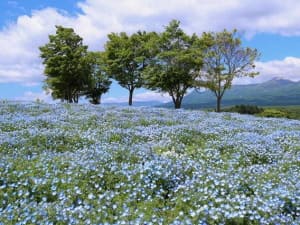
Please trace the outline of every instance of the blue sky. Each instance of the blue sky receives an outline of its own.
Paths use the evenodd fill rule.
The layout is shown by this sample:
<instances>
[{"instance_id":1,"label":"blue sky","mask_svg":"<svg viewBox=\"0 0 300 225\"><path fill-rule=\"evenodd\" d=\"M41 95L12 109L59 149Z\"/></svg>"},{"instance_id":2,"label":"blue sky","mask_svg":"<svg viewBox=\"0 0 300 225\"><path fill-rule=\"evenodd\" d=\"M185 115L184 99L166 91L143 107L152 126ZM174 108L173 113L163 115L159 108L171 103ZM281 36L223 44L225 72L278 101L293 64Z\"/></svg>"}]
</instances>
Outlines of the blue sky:
<instances>
[{"instance_id":1,"label":"blue sky","mask_svg":"<svg viewBox=\"0 0 300 225\"><path fill-rule=\"evenodd\" d=\"M102 50L108 33L125 31L131 33L138 30L159 31L173 19L180 20L183 29L188 33L196 33L200 34L204 31L216 31L237 28L241 34L244 45L258 49L261 53L261 57L256 64L260 74L256 79L243 79L235 80L236 84L256 83L279 77L296 81L300 81L300 2L296 0L283 1L279 0L229 0L225 1L213 0L174 0L170 1L158 0L60 0L0 0L0 7L0 94L0 99L34 100L38 98L47 101L51 101L51 97L42 90L43 72L43 66L39 57L38 47L48 42L48 35L55 32L55 25L73 27L78 34L84 38L85 44L89 45L90 50ZM104 102L127 101L127 91L114 83L109 93L103 96ZM169 97L142 89L135 92L134 100L139 101L154 100L167 101Z\"/></svg>"},{"instance_id":2,"label":"blue sky","mask_svg":"<svg viewBox=\"0 0 300 225\"><path fill-rule=\"evenodd\" d=\"M11 23L15 22L16 19L21 15L30 15L33 10L40 10L47 7L51 7L55 8L59 10L63 10L69 13L70 14L75 14L81 10L76 6L76 1L72 0L48 0L44 1L40 0L1 0L0 5L0 7L2 10L0 17L0 25L2 26Z\"/></svg>"}]
</instances>

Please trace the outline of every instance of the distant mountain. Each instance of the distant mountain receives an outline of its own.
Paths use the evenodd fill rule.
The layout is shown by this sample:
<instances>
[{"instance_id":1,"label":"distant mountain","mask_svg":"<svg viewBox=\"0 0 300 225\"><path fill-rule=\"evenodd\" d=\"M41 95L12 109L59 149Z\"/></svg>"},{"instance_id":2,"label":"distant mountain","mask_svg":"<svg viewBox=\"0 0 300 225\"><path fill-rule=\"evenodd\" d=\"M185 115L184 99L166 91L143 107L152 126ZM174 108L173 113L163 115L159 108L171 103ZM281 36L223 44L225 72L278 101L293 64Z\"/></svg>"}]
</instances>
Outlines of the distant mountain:
<instances>
[{"instance_id":1,"label":"distant mountain","mask_svg":"<svg viewBox=\"0 0 300 225\"><path fill-rule=\"evenodd\" d=\"M296 105L300 105L300 82L294 82L287 80L276 78L271 80L264 83L259 84L241 85L235 85L230 89L226 91L222 100L222 107L235 105L242 104L248 104L262 106L277 106ZM183 99L182 108L216 108L216 98L214 94L210 91L198 92L194 90ZM166 107L167 106L172 107L172 103L167 103Z\"/></svg>"}]
</instances>

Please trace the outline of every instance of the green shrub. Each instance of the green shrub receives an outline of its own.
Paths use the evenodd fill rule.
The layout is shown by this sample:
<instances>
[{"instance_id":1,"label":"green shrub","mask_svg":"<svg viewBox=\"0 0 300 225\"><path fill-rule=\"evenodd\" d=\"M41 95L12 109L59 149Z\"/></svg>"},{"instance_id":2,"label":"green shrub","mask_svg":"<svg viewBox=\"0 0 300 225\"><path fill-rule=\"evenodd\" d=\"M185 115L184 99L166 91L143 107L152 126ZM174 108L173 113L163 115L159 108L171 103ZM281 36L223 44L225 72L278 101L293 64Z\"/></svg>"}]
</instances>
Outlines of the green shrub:
<instances>
[{"instance_id":1,"label":"green shrub","mask_svg":"<svg viewBox=\"0 0 300 225\"><path fill-rule=\"evenodd\" d=\"M268 107L268 109L274 109L278 110L287 114L286 118L293 119L298 119L299 121L300 117L300 106L275 106L271 107Z\"/></svg>"},{"instance_id":2,"label":"green shrub","mask_svg":"<svg viewBox=\"0 0 300 225\"><path fill-rule=\"evenodd\" d=\"M289 118L289 114L286 112L284 112L278 109L273 109L267 108L269 109L265 109L263 112L262 111L259 115L263 117L268 117L283 118Z\"/></svg>"},{"instance_id":3,"label":"green shrub","mask_svg":"<svg viewBox=\"0 0 300 225\"><path fill-rule=\"evenodd\" d=\"M235 105L235 106L228 109L223 110L229 112L236 112L242 114L252 114L250 115L261 113L265 110L264 109L259 107L255 105L245 105L241 104L243 105Z\"/></svg>"}]
</instances>

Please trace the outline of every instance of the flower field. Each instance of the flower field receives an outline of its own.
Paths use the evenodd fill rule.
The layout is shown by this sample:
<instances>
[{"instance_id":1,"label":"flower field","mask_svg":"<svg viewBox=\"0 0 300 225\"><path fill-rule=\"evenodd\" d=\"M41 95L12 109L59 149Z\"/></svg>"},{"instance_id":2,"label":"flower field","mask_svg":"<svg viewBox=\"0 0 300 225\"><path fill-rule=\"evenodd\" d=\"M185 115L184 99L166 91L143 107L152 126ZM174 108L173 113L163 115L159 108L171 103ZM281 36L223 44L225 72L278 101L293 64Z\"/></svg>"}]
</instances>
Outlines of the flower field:
<instances>
[{"instance_id":1,"label":"flower field","mask_svg":"<svg viewBox=\"0 0 300 225\"><path fill-rule=\"evenodd\" d=\"M300 121L296 120L264 118L236 114L152 108L107 107L87 105L26 103L2 102L0 106L0 224L122 224L235 224L300 224Z\"/></svg>"}]
</instances>

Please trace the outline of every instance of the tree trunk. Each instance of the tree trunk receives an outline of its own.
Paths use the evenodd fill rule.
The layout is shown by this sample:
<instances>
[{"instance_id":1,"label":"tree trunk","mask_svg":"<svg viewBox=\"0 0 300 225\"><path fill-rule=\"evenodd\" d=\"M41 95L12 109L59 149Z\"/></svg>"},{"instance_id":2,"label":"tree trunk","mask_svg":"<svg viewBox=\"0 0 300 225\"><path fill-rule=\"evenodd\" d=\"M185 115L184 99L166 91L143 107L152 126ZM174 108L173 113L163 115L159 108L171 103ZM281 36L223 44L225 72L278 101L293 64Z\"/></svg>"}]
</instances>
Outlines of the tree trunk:
<instances>
[{"instance_id":1,"label":"tree trunk","mask_svg":"<svg viewBox=\"0 0 300 225\"><path fill-rule=\"evenodd\" d=\"M133 88L129 90L129 104L128 102L129 106L133 106L132 105L133 100L132 102L133 96L134 88Z\"/></svg>"},{"instance_id":2,"label":"tree trunk","mask_svg":"<svg viewBox=\"0 0 300 225\"><path fill-rule=\"evenodd\" d=\"M74 95L74 103L78 103L79 101L79 95L80 94L76 93Z\"/></svg>"},{"instance_id":3,"label":"tree trunk","mask_svg":"<svg viewBox=\"0 0 300 225\"><path fill-rule=\"evenodd\" d=\"M72 95L70 89L68 89L67 92L67 99L68 103L73 103L73 100Z\"/></svg>"},{"instance_id":4,"label":"tree trunk","mask_svg":"<svg viewBox=\"0 0 300 225\"><path fill-rule=\"evenodd\" d=\"M223 97L218 96L217 99L217 107L216 112L221 112L221 98Z\"/></svg>"},{"instance_id":5,"label":"tree trunk","mask_svg":"<svg viewBox=\"0 0 300 225\"><path fill-rule=\"evenodd\" d=\"M177 98L174 103L175 109L180 109L181 107L181 98Z\"/></svg>"},{"instance_id":6,"label":"tree trunk","mask_svg":"<svg viewBox=\"0 0 300 225\"><path fill-rule=\"evenodd\" d=\"M170 95L172 98L172 100L174 104L174 108L177 109L181 108L181 106L182 98L177 96L174 96L171 92Z\"/></svg>"},{"instance_id":7,"label":"tree trunk","mask_svg":"<svg viewBox=\"0 0 300 225\"><path fill-rule=\"evenodd\" d=\"M95 96L93 99L93 104L96 104L97 105L101 103L101 95L97 95L99 96Z\"/></svg>"}]
</instances>

